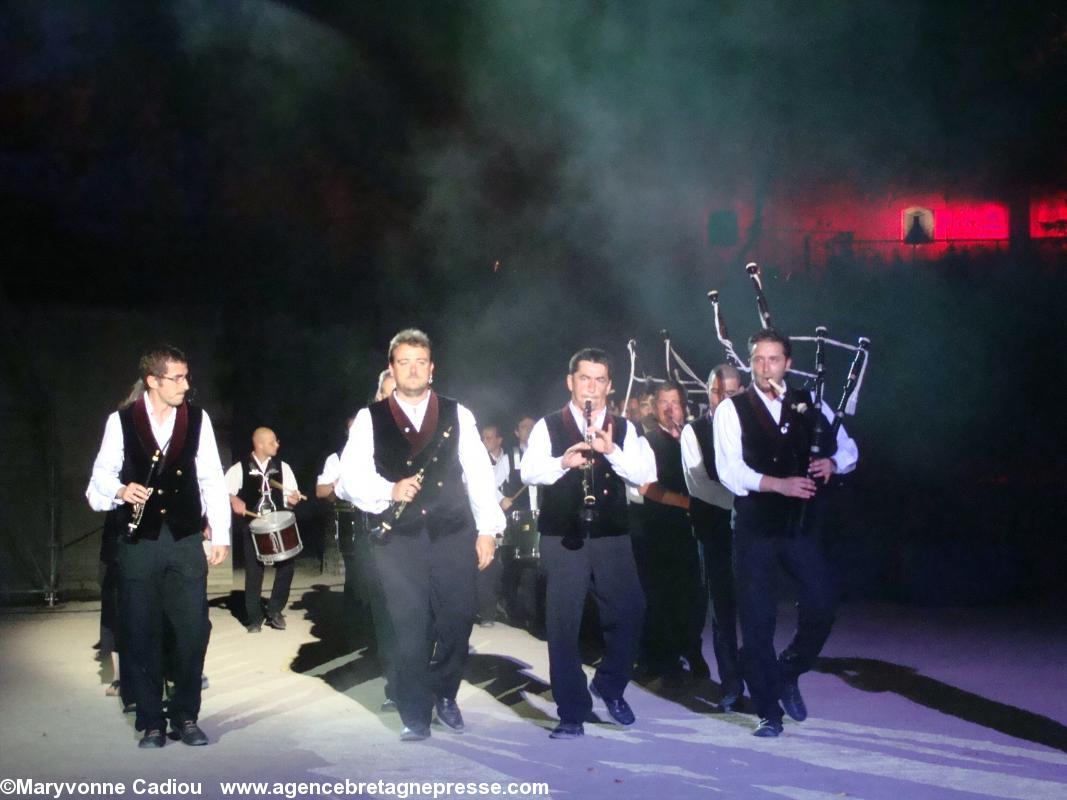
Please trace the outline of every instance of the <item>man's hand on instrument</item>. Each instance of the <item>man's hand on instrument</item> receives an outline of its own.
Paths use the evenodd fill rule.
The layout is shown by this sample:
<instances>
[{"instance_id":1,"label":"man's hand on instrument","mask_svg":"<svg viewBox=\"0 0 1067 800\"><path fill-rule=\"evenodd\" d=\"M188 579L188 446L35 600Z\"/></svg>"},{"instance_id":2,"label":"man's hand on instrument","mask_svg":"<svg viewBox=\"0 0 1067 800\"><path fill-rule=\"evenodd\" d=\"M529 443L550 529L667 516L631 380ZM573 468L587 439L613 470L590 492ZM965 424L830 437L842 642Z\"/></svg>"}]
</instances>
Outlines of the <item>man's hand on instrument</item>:
<instances>
[{"instance_id":1,"label":"man's hand on instrument","mask_svg":"<svg viewBox=\"0 0 1067 800\"><path fill-rule=\"evenodd\" d=\"M615 447L613 439L613 425L609 424L606 429L603 429L592 426L588 429L588 433L592 434L593 438L592 443L592 449L599 453L608 454L614 451Z\"/></svg>"},{"instance_id":2,"label":"man's hand on instrument","mask_svg":"<svg viewBox=\"0 0 1067 800\"><path fill-rule=\"evenodd\" d=\"M142 504L146 503L150 495L148 488L138 483L131 482L123 487L116 496L124 502L131 504Z\"/></svg>"},{"instance_id":3,"label":"man's hand on instrument","mask_svg":"<svg viewBox=\"0 0 1067 800\"><path fill-rule=\"evenodd\" d=\"M820 458L818 459L812 459L809 465L809 475L815 479L822 479L824 483L829 483L829 480L836 470L836 464L831 458Z\"/></svg>"},{"instance_id":4,"label":"man's hand on instrument","mask_svg":"<svg viewBox=\"0 0 1067 800\"><path fill-rule=\"evenodd\" d=\"M289 507L295 506L301 501L302 497L301 493L297 490L293 490L286 494L286 502Z\"/></svg>"},{"instance_id":5,"label":"man's hand on instrument","mask_svg":"<svg viewBox=\"0 0 1067 800\"><path fill-rule=\"evenodd\" d=\"M421 489L421 482L417 476L412 476L398 481L394 484L391 495L394 502L411 502Z\"/></svg>"},{"instance_id":6,"label":"man's hand on instrument","mask_svg":"<svg viewBox=\"0 0 1067 800\"><path fill-rule=\"evenodd\" d=\"M478 559L478 567L479 571L487 569L493 561L496 547L496 539L494 535L482 534L477 537L476 544L476 551Z\"/></svg>"},{"instance_id":7,"label":"man's hand on instrument","mask_svg":"<svg viewBox=\"0 0 1067 800\"><path fill-rule=\"evenodd\" d=\"M212 545L211 549L211 553L208 559L208 564L211 566L215 566L222 563L226 558L229 551L229 547L225 545Z\"/></svg>"},{"instance_id":8,"label":"man's hand on instrument","mask_svg":"<svg viewBox=\"0 0 1067 800\"><path fill-rule=\"evenodd\" d=\"M247 513L247 506L245 501L235 495L231 495L230 500L231 508L236 516L243 517Z\"/></svg>"},{"instance_id":9,"label":"man's hand on instrument","mask_svg":"<svg viewBox=\"0 0 1067 800\"><path fill-rule=\"evenodd\" d=\"M810 499L816 493L816 485L813 479L806 476L799 476L784 478L773 478L769 476L764 476L764 480L770 479L771 483L770 490L786 496L802 499Z\"/></svg>"},{"instance_id":10,"label":"man's hand on instrument","mask_svg":"<svg viewBox=\"0 0 1067 800\"><path fill-rule=\"evenodd\" d=\"M505 496L500 502L500 506L503 512L507 512L513 504L513 500Z\"/></svg>"},{"instance_id":11,"label":"man's hand on instrument","mask_svg":"<svg viewBox=\"0 0 1067 800\"><path fill-rule=\"evenodd\" d=\"M586 455L590 449L590 445L584 442L579 442L568 448L563 454L561 463L563 467L568 469L585 467L588 462Z\"/></svg>"}]
</instances>

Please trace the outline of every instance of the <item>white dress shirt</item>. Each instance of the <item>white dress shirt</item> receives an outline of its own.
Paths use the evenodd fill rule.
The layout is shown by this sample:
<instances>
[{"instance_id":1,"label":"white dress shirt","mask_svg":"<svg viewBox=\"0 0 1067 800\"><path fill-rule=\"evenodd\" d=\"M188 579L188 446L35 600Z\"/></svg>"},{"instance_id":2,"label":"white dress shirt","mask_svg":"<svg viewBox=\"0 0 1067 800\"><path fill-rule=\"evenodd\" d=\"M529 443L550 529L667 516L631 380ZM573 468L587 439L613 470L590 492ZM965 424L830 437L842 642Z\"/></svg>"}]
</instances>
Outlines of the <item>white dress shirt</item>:
<instances>
[{"instance_id":1,"label":"white dress shirt","mask_svg":"<svg viewBox=\"0 0 1067 800\"><path fill-rule=\"evenodd\" d=\"M758 492L763 474L752 469L743 459L740 423L735 406L735 402L747 402L743 394L723 400L717 408L713 418L713 429L717 471L723 485L735 495L744 496L751 492ZM841 425L837 434L837 451L833 457L836 474L846 474L854 470L858 459L858 446ZM783 399L780 395L771 401L762 391L756 390L756 394L767 408L776 424L781 421ZM832 423L834 413L824 401L820 408L828 423Z\"/></svg>"},{"instance_id":2,"label":"white dress shirt","mask_svg":"<svg viewBox=\"0 0 1067 800\"><path fill-rule=\"evenodd\" d=\"M374 447L373 424L369 409L365 408L359 411L349 431L349 437L340 459L340 480L336 488L337 497L351 502L364 511L378 515L388 508L392 500L392 489L395 484L379 474L374 466ZM457 404L459 428L457 445L459 459L471 509L479 535L493 535L504 532L506 521L497 501L493 470L487 451L481 441L473 414L461 404ZM410 405L394 393L400 407L416 431L420 430L428 407L429 393L418 405Z\"/></svg>"},{"instance_id":3,"label":"white dress shirt","mask_svg":"<svg viewBox=\"0 0 1067 800\"><path fill-rule=\"evenodd\" d=\"M202 422L195 460L202 510L207 516L212 532L211 545L230 545L230 510L226 485L210 418L206 411L202 411ZM96 511L108 511L124 504L116 496L123 484L119 477L124 461L124 437L118 412L113 412L107 419L102 443L94 464L91 479L85 493L90 505ZM177 413L172 408L161 420L154 416L146 391L140 402L144 402L155 441L164 454L169 447Z\"/></svg>"},{"instance_id":4,"label":"white dress shirt","mask_svg":"<svg viewBox=\"0 0 1067 800\"><path fill-rule=\"evenodd\" d=\"M328 485L332 486L340 479L340 456L336 453L332 453L326 458L321 472L316 481L316 486Z\"/></svg>"},{"instance_id":5,"label":"white dress shirt","mask_svg":"<svg viewBox=\"0 0 1067 800\"><path fill-rule=\"evenodd\" d=\"M244 461L238 461L227 470L225 477L228 491L231 496L236 496L240 491L244 482ZM295 476L289 465L281 460L281 469L284 503L289 506L288 494L299 491ZM269 460L262 462L252 453L251 458L256 464L262 477L263 489L268 493L271 488L265 473Z\"/></svg>"},{"instance_id":6,"label":"white dress shirt","mask_svg":"<svg viewBox=\"0 0 1067 800\"><path fill-rule=\"evenodd\" d=\"M501 449L498 455L489 454L490 459L494 475L494 481L496 489L496 497L498 503L505 498L503 489L510 475L510 463L505 451Z\"/></svg>"},{"instance_id":7,"label":"white dress shirt","mask_svg":"<svg viewBox=\"0 0 1067 800\"><path fill-rule=\"evenodd\" d=\"M626 430L622 447L617 446L605 457L617 475L625 482L633 486L640 486L657 480L655 459L650 447L637 434L633 425L623 418L613 417L616 422L626 425ZM532 485L550 485L556 483L568 470L562 464L562 457L553 457L550 437L544 417L534 425L530 435L528 448L522 460L520 471L524 483ZM585 436L585 424L584 413L575 407L572 401L568 406L581 434ZM601 409L593 419L594 427L600 427L605 419L606 409Z\"/></svg>"},{"instance_id":8,"label":"white dress shirt","mask_svg":"<svg viewBox=\"0 0 1067 800\"><path fill-rule=\"evenodd\" d=\"M521 481L521 466L526 450L517 445L510 450L511 466L514 470L519 471ZM536 512L539 508L538 503L538 488L533 485L527 485L526 491L529 496L531 510Z\"/></svg>"},{"instance_id":9,"label":"white dress shirt","mask_svg":"<svg viewBox=\"0 0 1067 800\"><path fill-rule=\"evenodd\" d=\"M733 495L719 482L712 479L709 475L703 460L703 453L692 424L686 424L682 431L680 439L684 479L690 495L704 502L730 511L733 506Z\"/></svg>"}]
</instances>

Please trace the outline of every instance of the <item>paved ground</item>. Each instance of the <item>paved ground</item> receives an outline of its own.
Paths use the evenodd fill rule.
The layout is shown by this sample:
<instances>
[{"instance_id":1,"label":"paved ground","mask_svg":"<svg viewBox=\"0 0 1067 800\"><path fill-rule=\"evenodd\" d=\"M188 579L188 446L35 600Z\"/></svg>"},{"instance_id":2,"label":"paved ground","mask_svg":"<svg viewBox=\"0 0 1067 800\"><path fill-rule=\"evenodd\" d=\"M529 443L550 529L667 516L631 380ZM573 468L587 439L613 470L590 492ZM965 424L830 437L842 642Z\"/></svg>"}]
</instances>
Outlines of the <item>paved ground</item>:
<instances>
[{"instance_id":1,"label":"paved ground","mask_svg":"<svg viewBox=\"0 0 1067 800\"><path fill-rule=\"evenodd\" d=\"M425 743L401 744L397 715L378 712L383 686L372 654L346 652L339 640L340 587L311 584L305 576L288 613L289 629L249 636L227 608L234 596L216 596L201 724L213 741L206 749L171 743L162 751L138 751L132 722L103 691L110 674L94 658L99 604L71 603L57 610L6 610L0 613L0 779L125 781L129 797L134 779L191 781L193 792L171 791L168 796L222 796L221 782L241 779L284 782L365 781L547 782L554 798L700 797L896 800L987 797L1061 800L1067 796L1066 632L1061 620L1046 614L1006 610L923 610L888 607L845 607L818 670L801 680L812 717L775 740L754 739L752 715L716 713L713 683L669 692L656 685L627 690L639 722L628 730L609 724L589 725L584 741L558 742L547 739L556 711L547 687L546 645L526 632L503 624L473 630L471 659L459 699L469 730L460 736L439 729Z\"/></svg>"}]
</instances>

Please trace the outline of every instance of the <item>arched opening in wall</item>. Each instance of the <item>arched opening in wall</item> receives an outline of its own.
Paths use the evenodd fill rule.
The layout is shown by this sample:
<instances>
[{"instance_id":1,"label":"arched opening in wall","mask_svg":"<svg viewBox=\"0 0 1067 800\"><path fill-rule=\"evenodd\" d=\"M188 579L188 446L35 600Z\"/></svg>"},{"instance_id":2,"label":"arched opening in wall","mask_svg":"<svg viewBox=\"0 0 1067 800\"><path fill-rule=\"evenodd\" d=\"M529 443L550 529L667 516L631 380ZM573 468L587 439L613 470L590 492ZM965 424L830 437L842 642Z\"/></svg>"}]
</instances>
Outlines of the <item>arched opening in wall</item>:
<instances>
[{"instance_id":1,"label":"arched opening in wall","mask_svg":"<svg viewBox=\"0 0 1067 800\"><path fill-rule=\"evenodd\" d=\"M933 211L927 208L916 206L903 209L901 219L901 239L903 243L913 245L926 244L934 242L935 220Z\"/></svg>"}]
</instances>

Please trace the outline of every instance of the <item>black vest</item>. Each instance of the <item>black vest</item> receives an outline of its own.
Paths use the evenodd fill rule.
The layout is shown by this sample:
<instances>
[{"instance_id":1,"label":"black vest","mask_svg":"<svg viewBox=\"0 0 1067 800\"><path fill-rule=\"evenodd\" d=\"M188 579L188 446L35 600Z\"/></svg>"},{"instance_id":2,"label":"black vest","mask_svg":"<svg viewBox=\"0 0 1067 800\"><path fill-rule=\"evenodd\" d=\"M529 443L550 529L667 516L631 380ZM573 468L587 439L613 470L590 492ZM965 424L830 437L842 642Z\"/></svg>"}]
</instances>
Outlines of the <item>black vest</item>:
<instances>
[{"instance_id":1,"label":"black vest","mask_svg":"<svg viewBox=\"0 0 1067 800\"><path fill-rule=\"evenodd\" d=\"M503 457L507 458L509 463L509 476L502 491L506 497L516 497L511 506L512 510L529 510L531 506L529 489L522 491L523 485L520 469L521 454L518 444L504 451Z\"/></svg>"},{"instance_id":2,"label":"black vest","mask_svg":"<svg viewBox=\"0 0 1067 800\"><path fill-rule=\"evenodd\" d=\"M727 529L729 525L730 511L706 502L695 496L691 496L689 514L698 537L705 531L722 529L724 518ZM720 483L715 462L714 441L712 418L705 414L691 424L698 443L705 469L709 478Z\"/></svg>"},{"instance_id":3,"label":"black vest","mask_svg":"<svg viewBox=\"0 0 1067 800\"><path fill-rule=\"evenodd\" d=\"M542 536L578 536L578 513L583 504L582 470L570 469L553 484L539 487L539 507L538 527ZM622 536L629 533L625 485L602 454L595 454L593 470L593 483L597 497L596 507L599 511L598 522L592 533L594 537ZM583 439L568 407L545 417L553 457L561 457L568 447L579 442ZM603 425L613 424L613 442L622 449L628 423L624 418L608 415Z\"/></svg>"},{"instance_id":4,"label":"black vest","mask_svg":"<svg viewBox=\"0 0 1067 800\"><path fill-rule=\"evenodd\" d=\"M789 389L783 402L781 418L776 424L763 402L757 395L758 390L752 385L743 393L728 400L734 404L740 423L743 461L752 469L765 475L782 478L806 475L810 456L810 449L817 411L813 406L810 394L804 390ZM797 531L797 524L808 514L801 514L805 501L771 492L754 492L735 498L734 506L737 516L737 527L765 535L794 535Z\"/></svg>"},{"instance_id":5,"label":"black vest","mask_svg":"<svg viewBox=\"0 0 1067 800\"><path fill-rule=\"evenodd\" d=\"M133 482L145 484L151 470L152 476L148 483L154 490L146 504L137 533L138 538L153 540L158 538L162 524L165 520L175 540L202 532L202 511L195 462L199 444L203 413L200 408L185 403L174 410L176 416L173 434L166 453L152 470L152 456L158 450L143 399L139 400L118 412L123 432L124 461L118 477L124 485ZM132 505L125 504L120 507L122 526L127 526L132 514Z\"/></svg>"},{"instance_id":6,"label":"black vest","mask_svg":"<svg viewBox=\"0 0 1067 800\"><path fill-rule=\"evenodd\" d=\"M655 456L657 472L657 484L664 489L687 496L689 492L685 483L682 463L680 442L658 426L646 434L646 439ZM687 510L657 502L646 496L641 507L645 522L645 536L655 536L663 533L668 527L687 534L691 531Z\"/></svg>"},{"instance_id":7,"label":"black vest","mask_svg":"<svg viewBox=\"0 0 1067 800\"><path fill-rule=\"evenodd\" d=\"M249 511L255 510L258 506L262 495L263 479L259 467L251 454L242 464L243 483L237 495L246 505ZM282 461L276 457L271 457L266 464L267 479L283 483ZM283 491L268 484L269 493L276 510L281 511L286 509Z\"/></svg>"},{"instance_id":8,"label":"black vest","mask_svg":"<svg viewBox=\"0 0 1067 800\"><path fill-rule=\"evenodd\" d=\"M395 482L414 475L420 470L425 469L421 490L393 525L393 532L415 531L426 525L431 534L445 534L463 530L474 532L474 522L458 456L458 402L432 392L421 430L417 433L393 396L370 405L374 442L374 460L376 471L387 480ZM386 512L391 522L393 510Z\"/></svg>"}]
</instances>

